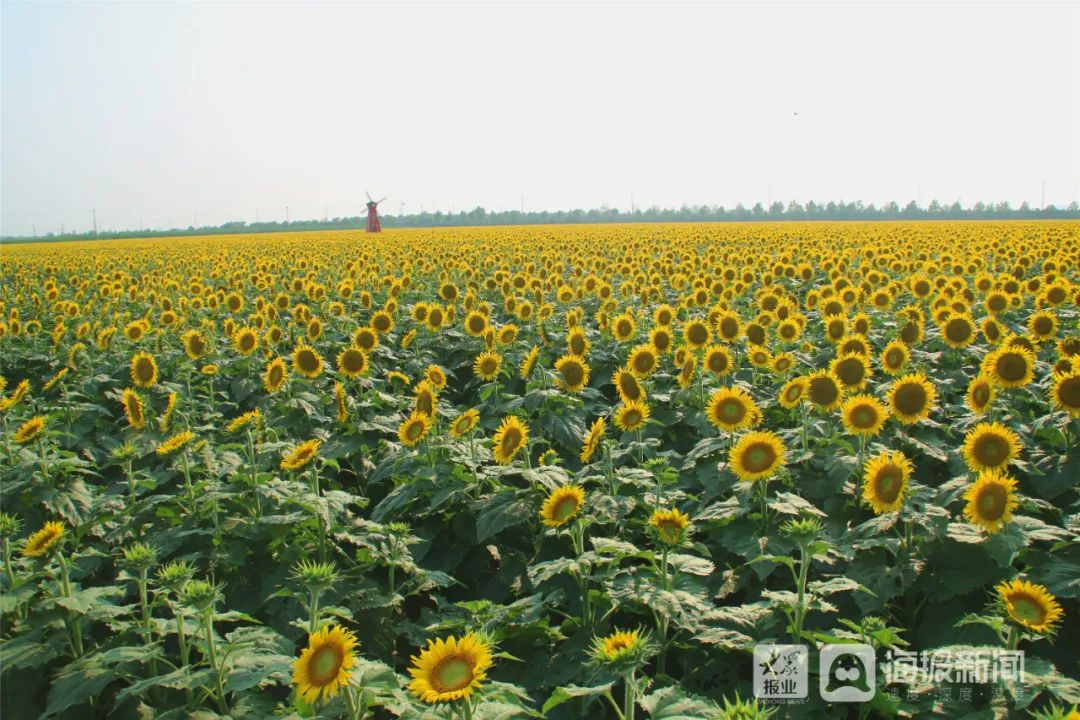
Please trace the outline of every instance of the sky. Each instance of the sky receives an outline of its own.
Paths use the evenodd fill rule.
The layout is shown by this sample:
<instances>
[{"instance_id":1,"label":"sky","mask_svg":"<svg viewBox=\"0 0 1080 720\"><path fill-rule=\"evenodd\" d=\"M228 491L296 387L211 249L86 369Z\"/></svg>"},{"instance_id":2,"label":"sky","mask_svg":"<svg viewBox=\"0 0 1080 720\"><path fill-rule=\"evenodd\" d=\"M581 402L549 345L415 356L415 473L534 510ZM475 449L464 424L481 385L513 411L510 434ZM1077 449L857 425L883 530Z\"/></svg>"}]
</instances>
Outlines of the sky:
<instances>
[{"instance_id":1,"label":"sky","mask_svg":"<svg viewBox=\"0 0 1080 720\"><path fill-rule=\"evenodd\" d=\"M153 228L269 220L360 215L366 192L385 200L382 212L591 208L745 204L817 200L997 202L1065 205L1080 198L1080 3L1074 3L577 3L17 3L0 3L0 235L89 230L96 209L99 229Z\"/></svg>"}]
</instances>

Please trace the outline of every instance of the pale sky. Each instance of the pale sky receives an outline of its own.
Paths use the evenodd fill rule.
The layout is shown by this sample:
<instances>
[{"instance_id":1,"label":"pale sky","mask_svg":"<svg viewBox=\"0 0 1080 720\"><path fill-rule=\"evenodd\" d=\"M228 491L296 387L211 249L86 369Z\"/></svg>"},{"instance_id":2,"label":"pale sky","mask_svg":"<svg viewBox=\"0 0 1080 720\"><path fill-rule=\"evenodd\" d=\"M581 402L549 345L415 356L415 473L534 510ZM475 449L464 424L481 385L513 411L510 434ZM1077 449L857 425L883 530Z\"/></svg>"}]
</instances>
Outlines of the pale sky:
<instances>
[{"instance_id":1,"label":"pale sky","mask_svg":"<svg viewBox=\"0 0 1080 720\"><path fill-rule=\"evenodd\" d=\"M1077 3L594 4L2 3L0 18L0 234L89 229L95 207L100 229L218 224L231 219L296 219L361 214L365 190L387 199L383 212L472 209L552 209L630 206L631 192L638 207L844 199L880 203L911 200L1043 202L1062 206L1080 198L1080 9Z\"/></svg>"}]
</instances>

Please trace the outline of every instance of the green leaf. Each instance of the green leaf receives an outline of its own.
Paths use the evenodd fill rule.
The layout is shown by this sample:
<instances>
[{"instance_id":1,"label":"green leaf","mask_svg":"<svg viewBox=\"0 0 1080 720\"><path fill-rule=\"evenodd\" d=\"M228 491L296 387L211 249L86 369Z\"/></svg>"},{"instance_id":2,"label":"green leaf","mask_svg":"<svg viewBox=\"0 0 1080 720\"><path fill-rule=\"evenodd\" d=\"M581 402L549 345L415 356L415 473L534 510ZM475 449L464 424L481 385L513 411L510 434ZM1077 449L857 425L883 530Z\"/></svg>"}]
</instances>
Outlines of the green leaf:
<instances>
[{"instance_id":1,"label":"green leaf","mask_svg":"<svg viewBox=\"0 0 1080 720\"><path fill-rule=\"evenodd\" d=\"M705 718L716 717L721 709L713 702L688 695L680 688L672 686L660 689L648 696L641 698L639 702L653 720L701 720Z\"/></svg>"},{"instance_id":2,"label":"green leaf","mask_svg":"<svg viewBox=\"0 0 1080 720\"><path fill-rule=\"evenodd\" d=\"M558 687L543 705L541 712L546 715L552 709L566 702L577 698L601 696L610 691L615 683L612 682L601 685L588 687L573 685Z\"/></svg>"},{"instance_id":3,"label":"green leaf","mask_svg":"<svg viewBox=\"0 0 1080 720\"><path fill-rule=\"evenodd\" d=\"M477 542L483 542L504 529L530 520L535 517L537 511L532 492L524 490L508 490L499 493L489 499L476 503L474 506L478 513L476 524L476 534Z\"/></svg>"}]
</instances>

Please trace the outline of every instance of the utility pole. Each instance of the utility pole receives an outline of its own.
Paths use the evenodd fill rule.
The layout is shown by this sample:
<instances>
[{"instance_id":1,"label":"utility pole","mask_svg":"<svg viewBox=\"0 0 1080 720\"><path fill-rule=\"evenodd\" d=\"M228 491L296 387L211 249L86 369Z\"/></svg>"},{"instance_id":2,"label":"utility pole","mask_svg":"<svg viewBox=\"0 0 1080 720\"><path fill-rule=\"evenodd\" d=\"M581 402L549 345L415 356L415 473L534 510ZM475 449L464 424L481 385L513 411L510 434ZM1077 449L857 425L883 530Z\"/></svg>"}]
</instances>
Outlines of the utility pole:
<instances>
[{"instance_id":1,"label":"utility pole","mask_svg":"<svg viewBox=\"0 0 1080 720\"><path fill-rule=\"evenodd\" d=\"M1042 182L1041 205L1041 209L1045 210L1046 206L1045 199L1046 181L1044 178Z\"/></svg>"},{"instance_id":2,"label":"utility pole","mask_svg":"<svg viewBox=\"0 0 1080 720\"><path fill-rule=\"evenodd\" d=\"M404 216L404 202L400 202L399 205L399 218Z\"/></svg>"},{"instance_id":3,"label":"utility pole","mask_svg":"<svg viewBox=\"0 0 1080 720\"><path fill-rule=\"evenodd\" d=\"M630 192L630 212L632 216L635 212L634 194L632 190Z\"/></svg>"},{"instance_id":4,"label":"utility pole","mask_svg":"<svg viewBox=\"0 0 1080 720\"><path fill-rule=\"evenodd\" d=\"M922 207L921 192L921 182L918 186L917 193L917 207L920 208Z\"/></svg>"},{"instance_id":5,"label":"utility pole","mask_svg":"<svg viewBox=\"0 0 1080 720\"><path fill-rule=\"evenodd\" d=\"M95 237L98 235L98 230L96 214L96 209L92 210L93 216L93 230Z\"/></svg>"},{"instance_id":6,"label":"utility pole","mask_svg":"<svg viewBox=\"0 0 1080 720\"><path fill-rule=\"evenodd\" d=\"M328 210L327 206L324 205L324 223L328 221Z\"/></svg>"},{"instance_id":7,"label":"utility pole","mask_svg":"<svg viewBox=\"0 0 1080 720\"><path fill-rule=\"evenodd\" d=\"M193 227L198 227L198 218L197 213L195 213L193 219Z\"/></svg>"},{"instance_id":8,"label":"utility pole","mask_svg":"<svg viewBox=\"0 0 1080 720\"><path fill-rule=\"evenodd\" d=\"M524 196L523 194L520 196L521 214L525 214L524 203Z\"/></svg>"},{"instance_id":9,"label":"utility pole","mask_svg":"<svg viewBox=\"0 0 1080 720\"><path fill-rule=\"evenodd\" d=\"M62 222L60 230L60 235L63 235L64 233L64 225Z\"/></svg>"},{"instance_id":10,"label":"utility pole","mask_svg":"<svg viewBox=\"0 0 1080 720\"><path fill-rule=\"evenodd\" d=\"M36 228L36 224L32 226L33 228L33 236L36 237L37 235Z\"/></svg>"},{"instance_id":11,"label":"utility pole","mask_svg":"<svg viewBox=\"0 0 1080 720\"><path fill-rule=\"evenodd\" d=\"M285 221L287 225L290 222L289 215L289 206L285 206L285 214L286 218Z\"/></svg>"}]
</instances>

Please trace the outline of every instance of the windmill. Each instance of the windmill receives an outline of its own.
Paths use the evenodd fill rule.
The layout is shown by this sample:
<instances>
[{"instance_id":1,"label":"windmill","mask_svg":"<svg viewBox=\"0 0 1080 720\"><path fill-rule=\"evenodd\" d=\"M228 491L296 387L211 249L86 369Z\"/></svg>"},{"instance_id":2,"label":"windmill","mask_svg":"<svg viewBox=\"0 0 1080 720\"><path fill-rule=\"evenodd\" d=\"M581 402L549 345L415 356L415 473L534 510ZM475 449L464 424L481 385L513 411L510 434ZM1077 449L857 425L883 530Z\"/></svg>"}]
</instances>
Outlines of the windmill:
<instances>
[{"instance_id":1,"label":"windmill","mask_svg":"<svg viewBox=\"0 0 1080 720\"><path fill-rule=\"evenodd\" d=\"M373 200L369 193L365 193L369 199L366 204L368 215L366 228L367 232L381 232L381 226L379 216L377 210L377 206L385 200L385 197L377 202Z\"/></svg>"}]
</instances>

